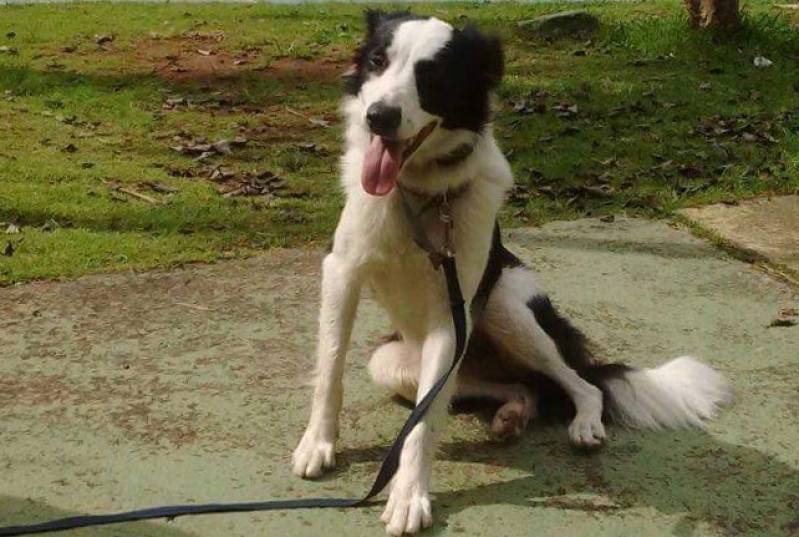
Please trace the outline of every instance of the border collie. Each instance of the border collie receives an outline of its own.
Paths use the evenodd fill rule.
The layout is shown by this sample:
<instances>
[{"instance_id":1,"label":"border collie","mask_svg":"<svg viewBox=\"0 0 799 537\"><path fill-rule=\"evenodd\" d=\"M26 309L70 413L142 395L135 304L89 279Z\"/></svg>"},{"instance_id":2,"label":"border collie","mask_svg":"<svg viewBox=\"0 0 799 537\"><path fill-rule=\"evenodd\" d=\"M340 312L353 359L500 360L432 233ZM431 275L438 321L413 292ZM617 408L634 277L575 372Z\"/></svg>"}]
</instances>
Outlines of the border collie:
<instances>
[{"instance_id":1,"label":"border collie","mask_svg":"<svg viewBox=\"0 0 799 537\"><path fill-rule=\"evenodd\" d=\"M602 416L627 426L644 428L699 426L732 397L729 386L721 375L691 357L679 357L655 369L639 370L619 364L601 364L590 355L584 336L557 312L529 269L501 244L496 215L512 182L512 172L494 138L490 121L490 95L503 76L503 53L499 40L469 27L460 30L440 20L401 13L366 12L367 37L355 55L342 107L347 123L345 152L341 160L341 177L347 200L337 227L331 252L324 258L319 323L318 358L310 422L293 455L293 472L310 479L334 466L345 357L362 286L368 285L388 315L396 333L373 353L368 367L373 381L413 403L424 395L452 364L455 339L445 281L413 239L404 203L418 207L446 195L454 225L449 239L456 256L460 282L467 305L473 306L468 320L470 340L461 368L406 440L382 519L389 534L414 533L432 524L429 490L435 438L440 431L451 397L493 399L500 404L490 427L497 436L518 436L536 414L539 397L557 392L572 417L567 431L572 443L582 447L598 447L606 437ZM433 240L441 242L444 232L437 215L423 213L421 224Z\"/></svg>"}]
</instances>

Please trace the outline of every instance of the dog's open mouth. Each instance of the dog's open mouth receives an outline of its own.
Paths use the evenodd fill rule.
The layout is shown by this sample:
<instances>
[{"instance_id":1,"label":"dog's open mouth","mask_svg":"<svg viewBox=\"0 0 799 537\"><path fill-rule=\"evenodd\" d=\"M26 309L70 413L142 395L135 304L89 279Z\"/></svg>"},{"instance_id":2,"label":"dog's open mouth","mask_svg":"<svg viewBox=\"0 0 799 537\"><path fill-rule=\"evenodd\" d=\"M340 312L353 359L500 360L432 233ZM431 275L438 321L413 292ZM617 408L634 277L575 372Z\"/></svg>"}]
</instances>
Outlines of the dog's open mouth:
<instances>
[{"instance_id":1,"label":"dog's open mouth","mask_svg":"<svg viewBox=\"0 0 799 537\"><path fill-rule=\"evenodd\" d=\"M422 128L416 136L402 140L394 140L386 139L380 136L373 136L371 142L364 159L362 174L362 186L367 193L377 196L383 196L389 193L395 186L400 172L404 164L432 132L436 126L436 121L432 121Z\"/></svg>"}]
</instances>

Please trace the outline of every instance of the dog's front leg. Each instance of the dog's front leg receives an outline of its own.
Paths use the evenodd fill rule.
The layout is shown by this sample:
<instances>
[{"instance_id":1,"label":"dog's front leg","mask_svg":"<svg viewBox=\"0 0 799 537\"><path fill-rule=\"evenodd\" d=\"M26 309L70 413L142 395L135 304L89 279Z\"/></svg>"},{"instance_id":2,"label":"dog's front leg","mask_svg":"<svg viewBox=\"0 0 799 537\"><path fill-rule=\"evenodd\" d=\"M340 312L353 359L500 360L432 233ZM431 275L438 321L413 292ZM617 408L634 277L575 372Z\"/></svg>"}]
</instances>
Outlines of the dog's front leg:
<instances>
[{"instance_id":1,"label":"dog's front leg","mask_svg":"<svg viewBox=\"0 0 799 537\"><path fill-rule=\"evenodd\" d=\"M341 254L329 253L324 260L319 325L317 364L311 414L307 428L292 458L293 471L296 475L309 478L318 477L324 468L332 468L335 464L335 444L338 433L338 420L342 402L342 380L344 361L356 312L361 282L359 271Z\"/></svg>"},{"instance_id":2,"label":"dog's front leg","mask_svg":"<svg viewBox=\"0 0 799 537\"><path fill-rule=\"evenodd\" d=\"M434 437L442 429L455 382L456 371L452 376L430 407L424 419L414 428L405 441L401 455L399 469L393 480L388 502L381 519L386 525L386 531L392 535L400 535L404 533L414 533L432 524L431 506L429 496L429 488L434 452ZM420 376L416 399L418 403L439 379L444 375L451 365L455 348L455 333L449 320L440 327L429 333L423 344Z\"/></svg>"}]
</instances>

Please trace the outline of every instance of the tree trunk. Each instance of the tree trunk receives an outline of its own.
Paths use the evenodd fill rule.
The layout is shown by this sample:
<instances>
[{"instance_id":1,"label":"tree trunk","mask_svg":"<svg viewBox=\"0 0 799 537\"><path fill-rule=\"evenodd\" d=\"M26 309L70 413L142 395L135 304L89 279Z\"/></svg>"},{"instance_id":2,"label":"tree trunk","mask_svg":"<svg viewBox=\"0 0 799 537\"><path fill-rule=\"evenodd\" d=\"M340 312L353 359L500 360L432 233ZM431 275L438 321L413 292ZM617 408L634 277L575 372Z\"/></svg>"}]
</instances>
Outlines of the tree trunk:
<instances>
[{"instance_id":1,"label":"tree trunk","mask_svg":"<svg viewBox=\"0 0 799 537\"><path fill-rule=\"evenodd\" d=\"M691 25L700 28L731 28L739 25L739 0L685 0Z\"/></svg>"}]
</instances>

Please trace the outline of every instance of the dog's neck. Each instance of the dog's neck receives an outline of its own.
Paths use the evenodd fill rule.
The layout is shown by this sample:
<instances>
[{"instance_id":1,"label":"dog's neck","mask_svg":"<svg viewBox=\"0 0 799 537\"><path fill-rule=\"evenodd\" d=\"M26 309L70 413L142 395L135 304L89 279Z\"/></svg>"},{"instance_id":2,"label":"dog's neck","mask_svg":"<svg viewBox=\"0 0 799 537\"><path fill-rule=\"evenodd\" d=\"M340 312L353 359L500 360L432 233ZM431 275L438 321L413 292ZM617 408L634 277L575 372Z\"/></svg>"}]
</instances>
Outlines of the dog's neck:
<instances>
[{"instance_id":1,"label":"dog's neck","mask_svg":"<svg viewBox=\"0 0 799 537\"><path fill-rule=\"evenodd\" d=\"M413 198L415 202L421 205L425 205L432 202L436 204L439 200L446 199L451 202L459 197L467 191L470 183L468 181L450 188L443 192L431 192L403 184L398 184L398 188L405 194Z\"/></svg>"},{"instance_id":2,"label":"dog's neck","mask_svg":"<svg viewBox=\"0 0 799 537\"><path fill-rule=\"evenodd\" d=\"M436 175L443 174L448 176L462 165L466 164L474 154L478 141L474 142L464 142L448 152L412 166L411 177L425 176L431 174ZM468 188L470 180L460 181L443 189L441 184L433 186L422 181L398 181L398 186L402 187L406 193L412 194L420 202L445 195L451 199L456 198Z\"/></svg>"},{"instance_id":3,"label":"dog's neck","mask_svg":"<svg viewBox=\"0 0 799 537\"><path fill-rule=\"evenodd\" d=\"M435 159L435 164L441 167L450 167L459 164L471 156L475 148L476 143L463 143L448 153Z\"/></svg>"}]
</instances>

